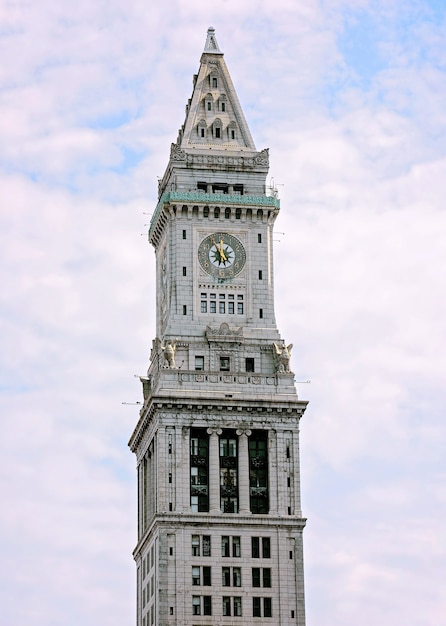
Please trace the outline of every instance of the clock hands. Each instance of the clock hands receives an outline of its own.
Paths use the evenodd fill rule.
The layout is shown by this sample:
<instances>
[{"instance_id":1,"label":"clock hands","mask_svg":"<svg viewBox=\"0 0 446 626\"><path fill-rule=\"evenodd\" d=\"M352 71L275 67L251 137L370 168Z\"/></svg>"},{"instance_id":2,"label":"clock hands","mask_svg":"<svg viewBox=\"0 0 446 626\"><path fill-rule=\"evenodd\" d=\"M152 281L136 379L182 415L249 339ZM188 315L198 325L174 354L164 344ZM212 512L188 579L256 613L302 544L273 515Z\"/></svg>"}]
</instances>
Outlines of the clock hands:
<instances>
[{"instance_id":1,"label":"clock hands","mask_svg":"<svg viewBox=\"0 0 446 626\"><path fill-rule=\"evenodd\" d=\"M219 259L215 259L219 261L219 264L223 263L224 264L228 263L228 259L225 253L223 239L220 239L220 244L217 243L213 237L211 237L211 240L217 251L219 256Z\"/></svg>"}]
</instances>

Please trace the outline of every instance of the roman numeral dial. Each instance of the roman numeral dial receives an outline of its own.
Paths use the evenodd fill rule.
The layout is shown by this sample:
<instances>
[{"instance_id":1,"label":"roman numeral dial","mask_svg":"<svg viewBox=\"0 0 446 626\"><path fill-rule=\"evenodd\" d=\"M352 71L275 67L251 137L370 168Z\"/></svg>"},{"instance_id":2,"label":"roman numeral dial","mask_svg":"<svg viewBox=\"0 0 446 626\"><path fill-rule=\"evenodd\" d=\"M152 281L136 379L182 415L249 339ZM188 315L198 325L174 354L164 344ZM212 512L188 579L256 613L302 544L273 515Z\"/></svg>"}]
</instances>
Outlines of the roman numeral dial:
<instances>
[{"instance_id":1,"label":"roman numeral dial","mask_svg":"<svg viewBox=\"0 0 446 626\"><path fill-rule=\"evenodd\" d=\"M227 279L235 276L240 273L244 266L246 261L246 251L241 241L234 236L230 234L222 232L218 232L209 235L203 239L198 248L198 256L200 264L205 271L211 275L218 278Z\"/></svg>"}]
</instances>

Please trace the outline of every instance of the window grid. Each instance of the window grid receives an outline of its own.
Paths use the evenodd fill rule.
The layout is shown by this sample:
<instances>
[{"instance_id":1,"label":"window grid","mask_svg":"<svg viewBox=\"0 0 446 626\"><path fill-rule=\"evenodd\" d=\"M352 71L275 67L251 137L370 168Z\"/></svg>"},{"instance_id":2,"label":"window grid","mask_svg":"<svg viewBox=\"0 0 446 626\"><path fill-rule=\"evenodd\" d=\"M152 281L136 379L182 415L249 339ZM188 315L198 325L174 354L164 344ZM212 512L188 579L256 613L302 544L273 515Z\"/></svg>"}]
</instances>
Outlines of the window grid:
<instances>
[{"instance_id":1,"label":"window grid","mask_svg":"<svg viewBox=\"0 0 446 626\"><path fill-rule=\"evenodd\" d=\"M244 315L244 294L237 294L237 307L236 304L236 299L234 294L218 293L218 308L217 305L217 294L214 292L201 292L200 297L200 312L203 314L209 313L214 314L224 315L228 314L231 315Z\"/></svg>"}]
</instances>

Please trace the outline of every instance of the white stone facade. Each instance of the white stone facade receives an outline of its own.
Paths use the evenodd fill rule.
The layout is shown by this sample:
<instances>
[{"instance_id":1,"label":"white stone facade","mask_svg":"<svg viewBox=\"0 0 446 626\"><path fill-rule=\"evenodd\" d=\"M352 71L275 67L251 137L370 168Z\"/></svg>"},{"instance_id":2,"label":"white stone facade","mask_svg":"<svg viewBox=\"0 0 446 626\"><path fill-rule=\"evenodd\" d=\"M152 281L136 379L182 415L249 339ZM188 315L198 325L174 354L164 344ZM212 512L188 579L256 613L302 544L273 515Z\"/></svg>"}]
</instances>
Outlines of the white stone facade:
<instances>
[{"instance_id":1,"label":"white stone facade","mask_svg":"<svg viewBox=\"0 0 446 626\"><path fill-rule=\"evenodd\" d=\"M138 461L138 542L134 552L137 569L137 626L187 626L237 624L270 624L276 626L305 626L302 535L305 524L300 505L299 424L307 403L298 399L290 366L292 344L286 345L275 326L272 243L274 222L281 206L275 194L267 194L268 151L257 152L213 30L209 29L206 44L177 143L172 145L170 161L159 185L159 202L151 222L149 238L157 254L157 335L153 343L147 377L143 377L144 405L129 444Z\"/></svg>"}]
</instances>

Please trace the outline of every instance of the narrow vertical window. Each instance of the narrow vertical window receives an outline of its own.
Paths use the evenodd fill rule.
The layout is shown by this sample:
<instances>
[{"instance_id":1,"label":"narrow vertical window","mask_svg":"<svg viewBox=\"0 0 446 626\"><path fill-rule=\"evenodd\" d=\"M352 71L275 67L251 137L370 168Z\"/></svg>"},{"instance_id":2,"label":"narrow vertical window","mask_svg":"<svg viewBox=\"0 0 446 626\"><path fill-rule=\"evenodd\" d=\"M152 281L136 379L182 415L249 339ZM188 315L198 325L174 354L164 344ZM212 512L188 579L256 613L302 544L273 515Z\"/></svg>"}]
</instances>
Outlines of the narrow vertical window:
<instances>
[{"instance_id":1,"label":"narrow vertical window","mask_svg":"<svg viewBox=\"0 0 446 626\"><path fill-rule=\"evenodd\" d=\"M200 596L193 596L192 599L192 611L193 615L200 615L201 613L201 600Z\"/></svg>"},{"instance_id":2,"label":"narrow vertical window","mask_svg":"<svg viewBox=\"0 0 446 626\"><path fill-rule=\"evenodd\" d=\"M211 555L211 536L203 535L202 539L203 549L203 556L208 557L212 556Z\"/></svg>"},{"instance_id":3,"label":"narrow vertical window","mask_svg":"<svg viewBox=\"0 0 446 626\"><path fill-rule=\"evenodd\" d=\"M233 608L234 616L242 616L242 598L240 597L234 597L233 600L234 606Z\"/></svg>"},{"instance_id":4,"label":"narrow vertical window","mask_svg":"<svg viewBox=\"0 0 446 626\"><path fill-rule=\"evenodd\" d=\"M186 230L182 230L182 239L186 239L187 237Z\"/></svg>"},{"instance_id":5,"label":"narrow vertical window","mask_svg":"<svg viewBox=\"0 0 446 626\"><path fill-rule=\"evenodd\" d=\"M259 318L262 319L263 319L263 308L260 308L259 311Z\"/></svg>"},{"instance_id":6,"label":"narrow vertical window","mask_svg":"<svg viewBox=\"0 0 446 626\"><path fill-rule=\"evenodd\" d=\"M212 582L211 581L211 567L209 566L203 566L202 571L203 586L211 586Z\"/></svg>"},{"instance_id":7,"label":"narrow vertical window","mask_svg":"<svg viewBox=\"0 0 446 626\"><path fill-rule=\"evenodd\" d=\"M231 598L229 597L225 597L224 595L222 602L222 610L223 616L230 616L231 614Z\"/></svg>"},{"instance_id":8,"label":"narrow vertical window","mask_svg":"<svg viewBox=\"0 0 446 626\"><path fill-rule=\"evenodd\" d=\"M210 596L203 596L203 614L206 615L212 615L212 597Z\"/></svg>"},{"instance_id":9,"label":"narrow vertical window","mask_svg":"<svg viewBox=\"0 0 446 626\"><path fill-rule=\"evenodd\" d=\"M200 584L200 567L198 566L193 566L192 569L192 585L195 586L199 586Z\"/></svg>"},{"instance_id":10,"label":"narrow vertical window","mask_svg":"<svg viewBox=\"0 0 446 626\"><path fill-rule=\"evenodd\" d=\"M230 586L231 582L230 573L230 567L223 567L222 570L222 586Z\"/></svg>"},{"instance_id":11,"label":"narrow vertical window","mask_svg":"<svg viewBox=\"0 0 446 626\"><path fill-rule=\"evenodd\" d=\"M234 567L233 570L233 586L236 587L241 587L241 568L237 567Z\"/></svg>"},{"instance_id":12,"label":"narrow vertical window","mask_svg":"<svg viewBox=\"0 0 446 626\"><path fill-rule=\"evenodd\" d=\"M187 269L184 265L182 269L183 273L183 276L186 276L187 274Z\"/></svg>"},{"instance_id":13,"label":"narrow vertical window","mask_svg":"<svg viewBox=\"0 0 446 626\"><path fill-rule=\"evenodd\" d=\"M263 558L270 558L271 555L270 550L270 538L268 537L262 537L262 550Z\"/></svg>"},{"instance_id":14,"label":"narrow vertical window","mask_svg":"<svg viewBox=\"0 0 446 626\"><path fill-rule=\"evenodd\" d=\"M262 243L262 235L260 232L258 235L258 243Z\"/></svg>"},{"instance_id":15,"label":"narrow vertical window","mask_svg":"<svg viewBox=\"0 0 446 626\"><path fill-rule=\"evenodd\" d=\"M261 583L260 568L252 568L252 586L255 587L261 587Z\"/></svg>"},{"instance_id":16,"label":"narrow vertical window","mask_svg":"<svg viewBox=\"0 0 446 626\"><path fill-rule=\"evenodd\" d=\"M187 305L183 305L183 315L187 315Z\"/></svg>"},{"instance_id":17,"label":"narrow vertical window","mask_svg":"<svg viewBox=\"0 0 446 626\"><path fill-rule=\"evenodd\" d=\"M198 535L192 535L192 556L200 556L200 536Z\"/></svg>"},{"instance_id":18,"label":"narrow vertical window","mask_svg":"<svg viewBox=\"0 0 446 626\"><path fill-rule=\"evenodd\" d=\"M251 554L252 558L259 558L260 556L260 548L259 537L251 537Z\"/></svg>"},{"instance_id":19,"label":"narrow vertical window","mask_svg":"<svg viewBox=\"0 0 446 626\"><path fill-rule=\"evenodd\" d=\"M222 557L229 557L230 555L230 540L229 536L222 536L221 545L221 549Z\"/></svg>"},{"instance_id":20,"label":"narrow vertical window","mask_svg":"<svg viewBox=\"0 0 446 626\"><path fill-rule=\"evenodd\" d=\"M253 597L253 616L256 617L261 617L261 598L257 597Z\"/></svg>"},{"instance_id":21,"label":"narrow vertical window","mask_svg":"<svg viewBox=\"0 0 446 626\"><path fill-rule=\"evenodd\" d=\"M259 270L258 272L258 276L259 280L262 280L263 276L262 270Z\"/></svg>"},{"instance_id":22,"label":"narrow vertical window","mask_svg":"<svg viewBox=\"0 0 446 626\"><path fill-rule=\"evenodd\" d=\"M263 599L264 607L264 612L263 610L264 617L272 617L272 599L270 598L265 598Z\"/></svg>"}]
</instances>

